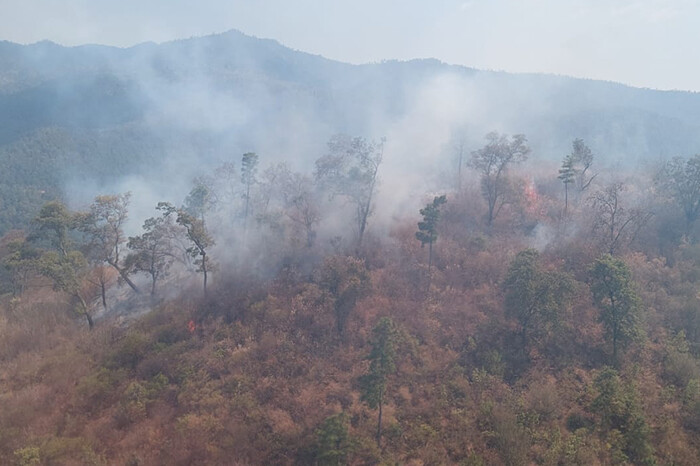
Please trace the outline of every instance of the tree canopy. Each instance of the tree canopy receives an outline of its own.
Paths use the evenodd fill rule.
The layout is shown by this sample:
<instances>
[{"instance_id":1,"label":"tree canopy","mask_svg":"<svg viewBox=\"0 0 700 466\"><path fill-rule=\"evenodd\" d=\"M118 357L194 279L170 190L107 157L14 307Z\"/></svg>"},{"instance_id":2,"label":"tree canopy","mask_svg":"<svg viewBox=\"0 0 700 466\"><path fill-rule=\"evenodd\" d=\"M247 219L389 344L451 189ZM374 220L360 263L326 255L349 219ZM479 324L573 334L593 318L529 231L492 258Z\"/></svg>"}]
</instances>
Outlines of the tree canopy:
<instances>
[{"instance_id":1,"label":"tree canopy","mask_svg":"<svg viewBox=\"0 0 700 466\"><path fill-rule=\"evenodd\" d=\"M508 169L511 165L525 161L530 151L525 135L517 134L510 138L506 135L492 132L486 135L487 144L481 149L472 152L471 166L481 174L481 182L482 194L488 204L487 221L490 226L506 202L509 188Z\"/></svg>"},{"instance_id":2,"label":"tree canopy","mask_svg":"<svg viewBox=\"0 0 700 466\"><path fill-rule=\"evenodd\" d=\"M377 445L381 446L382 424L382 412L385 399L387 380L396 370L397 346L400 335L393 320L388 317L382 317L372 331L372 337L370 341L371 351L367 358L370 362L369 371L360 378L361 398L370 408L379 410L376 437Z\"/></svg>"},{"instance_id":3,"label":"tree canopy","mask_svg":"<svg viewBox=\"0 0 700 466\"><path fill-rule=\"evenodd\" d=\"M591 290L595 304L600 310L599 319L605 329L607 337L611 340L613 352L613 362L618 363L618 351L620 347L639 338L642 334L641 321L641 302L633 282L629 268L623 261L607 254L595 260L590 270L591 282Z\"/></svg>"},{"instance_id":4,"label":"tree canopy","mask_svg":"<svg viewBox=\"0 0 700 466\"><path fill-rule=\"evenodd\" d=\"M527 249L518 253L509 266L503 286L505 291L505 309L507 315L514 318L518 321L523 345L527 345L531 339L541 338L558 325L562 313L571 294L572 288L572 281L570 277L560 272L545 270L540 262L540 254L535 249Z\"/></svg>"},{"instance_id":5,"label":"tree canopy","mask_svg":"<svg viewBox=\"0 0 700 466\"><path fill-rule=\"evenodd\" d=\"M383 159L384 139L378 142L368 141L364 138L339 134L332 137L328 143L328 154L322 157L316 161L316 178L322 186L326 188L332 196L343 196L354 206L357 231L357 248L361 247L367 224L373 208L373 199L378 179L379 168Z\"/></svg>"}]
</instances>

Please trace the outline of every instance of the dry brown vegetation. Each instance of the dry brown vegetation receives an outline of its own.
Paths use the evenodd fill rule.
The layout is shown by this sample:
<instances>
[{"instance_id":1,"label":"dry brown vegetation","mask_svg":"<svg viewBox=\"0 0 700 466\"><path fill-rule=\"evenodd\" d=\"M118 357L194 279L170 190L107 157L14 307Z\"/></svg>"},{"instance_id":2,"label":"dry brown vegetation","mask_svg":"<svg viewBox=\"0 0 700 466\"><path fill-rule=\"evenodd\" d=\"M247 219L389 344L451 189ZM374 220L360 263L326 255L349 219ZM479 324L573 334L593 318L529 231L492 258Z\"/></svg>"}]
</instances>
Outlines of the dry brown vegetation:
<instances>
[{"instance_id":1,"label":"dry brown vegetation","mask_svg":"<svg viewBox=\"0 0 700 466\"><path fill-rule=\"evenodd\" d=\"M237 271L220 270L205 300L199 288L186 287L177 298L164 300L145 316L127 321L106 314L90 333L66 294L54 291L44 278L31 276L22 295L3 295L0 323L0 464L47 464L187 465L196 464L507 464L696 464L700 453L700 307L698 294L700 248L690 236L671 245L662 237L664 224L657 215L635 242L622 245L617 252L629 269L642 305L639 337L625 346L618 361L612 360L610 343L591 295L590 265L607 247L595 239L584 199L570 199L566 218L548 180L520 183L522 203L506 205L490 227L483 217L483 204L475 192L449 193L439 226L432 271L428 271L426 251L415 238L417 217L395 225L387 238L366 237L363 250L327 254L322 260L289 260L272 279L251 278L240 263ZM568 298L548 320L521 340L523 322L506 311L504 282L517 253L538 242L538 228L547 228L548 236L536 257L544 278L564 273L570 280ZM388 376L381 447L375 442L376 412L363 403L358 380L368 371L371 331L381 317L390 317L400 331L395 357L396 372ZM88 293L99 303L99 290Z\"/></svg>"}]
</instances>

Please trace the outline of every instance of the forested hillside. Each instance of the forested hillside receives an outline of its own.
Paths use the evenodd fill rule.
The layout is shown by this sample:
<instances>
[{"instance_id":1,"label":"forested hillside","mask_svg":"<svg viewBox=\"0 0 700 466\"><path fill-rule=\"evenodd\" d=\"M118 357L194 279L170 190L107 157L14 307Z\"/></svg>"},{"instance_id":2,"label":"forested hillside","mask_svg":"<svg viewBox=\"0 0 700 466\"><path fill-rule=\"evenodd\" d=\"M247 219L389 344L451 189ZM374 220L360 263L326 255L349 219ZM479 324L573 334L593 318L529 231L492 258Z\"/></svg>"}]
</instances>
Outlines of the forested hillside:
<instances>
[{"instance_id":1,"label":"forested hillside","mask_svg":"<svg viewBox=\"0 0 700 466\"><path fill-rule=\"evenodd\" d=\"M396 185L385 170L387 140L336 134L329 139L308 169L297 169L247 151L191 180L182 199L157 199L141 229L128 225L140 201L131 193L102 193L80 209L46 199L26 229L4 235L1 244L0 376L0 461L4 464L121 464L126 465L229 464L507 464L696 464L700 453L700 330L698 218L700 214L700 158L676 157L652 168L604 171L605 160L581 139L574 139L551 167L539 163L527 136L490 133L475 146L464 146L452 175L414 201L420 208L387 218L376 202Z\"/></svg>"},{"instance_id":2,"label":"forested hillside","mask_svg":"<svg viewBox=\"0 0 700 466\"><path fill-rule=\"evenodd\" d=\"M698 464L700 445L700 94L631 88L619 84L546 75L521 75L451 66L432 59L355 65L336 62L232 31L223 34L128 48L0 43L0 403L0 464L17 465L341 465L483 465Z\"/></svg>"},{"instance_id":3,"label":"forested hillside","mask_svg":"<svg viewBox=\"0 0 700 466\"><path fill-rule=\"evenodd\" d=\"M535 159L557 162L575 137L583 138L601 157L600 164L615 168L653 163L671 156L692 156L700 142L700 96L686 92L665 92L630 88L617 84L542 75L521 75L477 70L443 64L435 60L350 65L295 51L269 40L261 40L235 32L158 44L148 43L125 49L101 46L63 47L48 41L26 46L5 42L0 43L0 233L26 226L44 201L58 197L78 208L105 187L109 190L133 190L136 196L185 196L189 180L242 153L253 150L276 162L285 161L295 168L308 170L328 139L335 133L361 134L373 138L387 137L385 172L405 179L395 168L410 165L427 176L453 170L456 143L475 148L488 131L528 134ZM166 178L170 180L168 192L140 193ZM127 185L138 177L140 187ZM428 184L417 189L423 191L435 188Z\"/></svg>"}]
</instances>

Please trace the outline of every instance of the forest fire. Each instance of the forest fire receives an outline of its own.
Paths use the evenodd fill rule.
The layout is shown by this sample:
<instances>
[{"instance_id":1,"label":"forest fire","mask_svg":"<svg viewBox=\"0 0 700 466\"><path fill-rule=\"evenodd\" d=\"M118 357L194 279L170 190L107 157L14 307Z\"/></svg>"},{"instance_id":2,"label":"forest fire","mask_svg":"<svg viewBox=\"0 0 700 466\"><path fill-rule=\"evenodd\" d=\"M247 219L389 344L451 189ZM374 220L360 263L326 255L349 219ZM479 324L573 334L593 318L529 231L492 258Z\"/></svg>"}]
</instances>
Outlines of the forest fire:
<instances>
[{"instance_id":1,"label":"forest fire","mask_svg":"<svg viewBox=\"0 0 700 466\"><path fill-rule=\"evenodd\" d=\"M315 465L698 465L700 443L700 154L700 93L638 89L610 82L547 75L486 71L430 59L349 64L300 51L237 31L124 47L93 45L68 47L45 41L29 45L0 41L0 465L56 465ZM642 15L644 35L659 40L693 23L690 2L634 2L634 8L614 8L600 1L562 16L567 7L535 8L542 2L456 2L349 5L346 14L333 14L344 2L318 2L311 11L293 2L213 2L219 21L248 21L260 7L259 27L286 33L295 19L309 17L304 38L325 30L319 46L334 46L345 32L363 53L386 50L366 33L368 26L399 35L403 15L415 8L403 40L388 40L414 51L429 51L432 35L447 41L454 55L489 61L492 42L518 60L518 69L537 69L535 60L575 62L577 73L602 59L581 54L590 30L624 68L619 46L599 39L624 9L621 38ZM39 0L47 8L3 7L0 31L31 33L47 26L88 37L93 31L134 36L169 28L168 15L185 7L170 1L167 9L121 7L118 15L103 2L73 2L69 9ZM576 36L553 55L540 54L530 41L543 32L546 38ZM180 31L203 19L204 2L170 25ZM640 47L645 63L671 65L673 54L650 61L652 54L685 47ZM97 20L154 14L149 21L100 27ZM607 14L598 28L577 20L603 8ZM458 33L475 34L473 41L457 41ZM30 20L11 24L18 11ZM535 11L539 24L524 22ZM688 23L670 28L676 16Z\"/></svg>"}]
</instances>

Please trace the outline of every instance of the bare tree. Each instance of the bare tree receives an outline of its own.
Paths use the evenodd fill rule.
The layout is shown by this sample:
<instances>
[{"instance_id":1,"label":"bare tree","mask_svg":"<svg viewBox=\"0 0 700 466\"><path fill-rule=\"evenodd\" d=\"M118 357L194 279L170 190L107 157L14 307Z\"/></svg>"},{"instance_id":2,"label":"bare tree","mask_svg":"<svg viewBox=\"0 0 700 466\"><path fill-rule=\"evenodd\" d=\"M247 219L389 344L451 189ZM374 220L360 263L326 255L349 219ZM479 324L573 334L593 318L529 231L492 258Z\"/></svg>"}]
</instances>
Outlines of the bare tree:
<instances>
[{"instance_id":1,"label":"bare tree","mask_svg":"<svg viewBox=\"0 0 700 466\"><path fill-rule=\"evenodd\" d=\"M235 166L232 162L226 162L217 167L214 171L213 178L213 183L216 188L215 191L218 193L216 197L217 201L226 204L232 204L239 192L240 188L238 181L238 177Z\"/></svg>"},{"instance_id":2,"label":"bare tree","mask_svg":"<svg viewBox=\"0 0 700 466\"><path fill-rule=\"evenodd\" d=\"M316 228L321 218L320 211L314 189L313 180L308 176L297 173L289 173L282 185L282 194L285 206L285 214L297 227L302 229L305 235L307 248L312 248L316 235Z\"/></svg>"},{"instance_id":3,"label":"bare tree","mask_svg":"<svg viewBox=\"0 0 700 466\"><path fill-rule=\"evenodd\" d=\"M252 152L243 154L241 168L241 180L245 191L243 195L245 203L244 216L244 232L247 232L247 225L249 214L251 195L251 188L257 181L257 177L258 155Z\"/></svg>"},{"instance_id":4,"label":"bare tree","mask_svg":"<svg viewBox=\"0 0 700 466\"><path fill-rule=\"evenodd\" d=\"M332 196L344 196L355 208L355 216L358 234L356 249L360 249L369 218L372 212L373 206L372 202L378 178L378 171L383 158L384 138L379 142L370 142L361 137L352 137L345 135L335 135L328 143L329 153L316 161L316 178L323 186L329 190Z\"/></svg>"},{"instance_id":5,"label":"bare tree","mask_svg":"<svg viewBox=\"0 0 700 466\"><path fill-rule=\"evenodd\" d=\"M593 194L589 200L594 210L596 217L593 228L594 232L605 246L608 253L612 256L621 246L630 244L640 230L653 215L640 209L628 209L623 206L622 197L625 188L622 183L613 183L608 187Z\"/></svg>"},{"instance_id":6,"label":"bare tree","mask_svg":"<svg viewBox=\"0 0 700 466\"><path fill-rule=\"evenodd\" d=\"M255 212L255 219L258 226L261 227L265 226L273 230L283 231L281 221L283 217L284 201L284 190L291 173L286 163L279 163L265 168L257 181L258 188L255 194L251 196L251 204L252 208Z\"/></svg>"}]
</instances>

